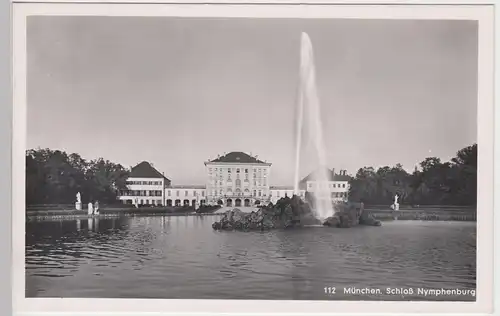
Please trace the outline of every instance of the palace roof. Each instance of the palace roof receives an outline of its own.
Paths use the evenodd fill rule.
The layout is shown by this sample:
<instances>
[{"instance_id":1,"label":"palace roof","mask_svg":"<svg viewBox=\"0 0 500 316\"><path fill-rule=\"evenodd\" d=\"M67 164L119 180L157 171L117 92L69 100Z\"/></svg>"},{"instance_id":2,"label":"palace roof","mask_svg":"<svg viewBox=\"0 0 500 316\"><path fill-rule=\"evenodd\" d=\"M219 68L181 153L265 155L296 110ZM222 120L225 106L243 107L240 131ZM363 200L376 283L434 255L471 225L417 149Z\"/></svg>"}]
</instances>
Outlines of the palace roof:
<instances>
[{"instance_id":1,"label":"palace roof","mask_svg":"<svg viewBox=\"0 0 500 316\"><path fill-rule=\"evenodd\" d=\"M216 163L241 163L246 164L244 163L253 164L269 164L265 162L258 159L257 160L257 156L254 157L243 152L231 152L212 160L209 162Z\"/></svg>"},{"instance_id":2,"label":"palace roof","mask_svg":"<svg viewBox=\"0 0 500 316\"><path fill-rule=\"evenodd\" d=\"M341 174L336 174L334 169L325 168L326 170L327 181L348 181L352 178L348 175L347 175L345 170L341 170ZM308 181L314 181L315 178L319 173L321 169L312 172L307 176L300 181L300 184L304 184Z\"/></svg>"}]
</instances>

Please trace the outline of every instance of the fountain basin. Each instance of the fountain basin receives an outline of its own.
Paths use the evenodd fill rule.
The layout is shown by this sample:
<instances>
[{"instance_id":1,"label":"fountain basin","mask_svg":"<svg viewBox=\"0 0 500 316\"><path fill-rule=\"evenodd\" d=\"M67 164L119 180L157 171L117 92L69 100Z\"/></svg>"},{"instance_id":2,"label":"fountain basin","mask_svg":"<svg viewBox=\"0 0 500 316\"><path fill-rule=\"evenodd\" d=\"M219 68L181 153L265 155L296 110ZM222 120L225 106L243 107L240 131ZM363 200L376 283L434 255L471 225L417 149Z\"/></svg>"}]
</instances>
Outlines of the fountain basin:
<instances>
[{"instance_id":1,"label":"fountain basin","mask_svg":"<svg viewBox=\"0 0 500 316\"><path fill-rule=\"evenodd\" d=\"M321 220L315 217L314 212L309 203L302 201L297 195L290 198L282 198L274 205L271 204L249 213L243 212L236 208L225 213L220 220L211 225L214 230L219 230L258 231L276 229L284 229L295 228L314 225L321 225L331 227L348 228L358 225L381 226L381 222L375 219L369 211L365 211L363 203L347 203L337 204L334 206L335 214L325 220Z\"/></svg>"}]
</instances>

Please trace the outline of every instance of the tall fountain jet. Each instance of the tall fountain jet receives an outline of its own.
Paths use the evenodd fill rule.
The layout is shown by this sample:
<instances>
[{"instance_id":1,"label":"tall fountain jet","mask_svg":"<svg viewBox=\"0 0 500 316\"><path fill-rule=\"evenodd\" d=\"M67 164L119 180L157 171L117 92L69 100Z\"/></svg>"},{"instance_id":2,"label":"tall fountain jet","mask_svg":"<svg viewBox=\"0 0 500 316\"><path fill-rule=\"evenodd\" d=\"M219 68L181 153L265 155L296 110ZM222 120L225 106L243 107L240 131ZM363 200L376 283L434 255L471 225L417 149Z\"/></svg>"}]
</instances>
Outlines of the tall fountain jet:
<instances>
[{"instance_id":1,"label":"tall fountain jet","mask_svg":"<svg viewBox=\"0 0 500 316\"><path fill-rule=\"evenodd\" d=\"M314 59L312 44L308 34L303 32L301 36L301 51L299 80L297 106L297 120L296 149L294 183L294 193L299 196L299 174L300 172L302 139L304 134L306 134L314 149L315 157L317 164L317 169L312 180L316 183L314 190L314 203L313 208L316 216L320 221L335 214L331 200L328 179L328 169L326 165L326 156L322 125L319 99L316 85Z\"/></svg>"}]
</instances>

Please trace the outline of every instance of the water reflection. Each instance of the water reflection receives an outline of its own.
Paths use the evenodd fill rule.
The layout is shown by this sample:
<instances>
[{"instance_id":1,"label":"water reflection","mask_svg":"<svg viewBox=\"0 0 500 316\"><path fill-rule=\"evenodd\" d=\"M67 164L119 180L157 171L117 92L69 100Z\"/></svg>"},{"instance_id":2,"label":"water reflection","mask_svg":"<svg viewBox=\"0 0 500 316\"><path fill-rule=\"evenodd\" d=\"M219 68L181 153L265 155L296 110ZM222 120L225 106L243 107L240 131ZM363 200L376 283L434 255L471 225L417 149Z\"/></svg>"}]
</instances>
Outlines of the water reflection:
<instances>
[{"instance_id":1,"label":"water reflection","mask_svg":"<svg viewBox=\"0 0 500 316\"><path fill-rule=\"evenodd\" d=\"M26 232L26 296L165 298L307 299L330 299L323 292L324 286L393 287L475 288L476 279L475 223L413 222L392 222L380 227L360 227L349 229L310 228L286 231L256 232L214 232L211 227L213 219L200 217L124 217L119 218L61 221L28 222ZM374 297L364 297L361 299L381 299ZM334 299L353 299L339 296ZM408 299L400 296L389 299Z\"/></svg>"}]
</instances>

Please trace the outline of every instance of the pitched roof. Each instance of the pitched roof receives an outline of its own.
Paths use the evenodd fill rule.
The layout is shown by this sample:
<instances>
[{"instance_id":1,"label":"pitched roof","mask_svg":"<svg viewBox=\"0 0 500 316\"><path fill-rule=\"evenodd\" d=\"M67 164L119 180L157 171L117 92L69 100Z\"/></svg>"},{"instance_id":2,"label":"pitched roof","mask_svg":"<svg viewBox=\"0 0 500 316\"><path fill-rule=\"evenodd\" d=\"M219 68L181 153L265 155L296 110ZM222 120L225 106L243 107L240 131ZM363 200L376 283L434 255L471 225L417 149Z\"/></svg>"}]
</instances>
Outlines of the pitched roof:
<instances>
[{"instance_id":1,"label":"pitched roof","mask_svg":"<svg viewBox=\"0 0 500 316\"><path fill-rule=\"evenodd\" d=\"M348 181L352 178L349 175L345 174L335 174L335 171L331 169L328 168L324 168L326 169L327 181ZM321 169L312 172L307 176L300 181L300 184L304 184L308 181L314 181L315 176L319 173Z\"/></svg>"},{"instance_id":2,"label":"pitched roof","mask_svg":"<svg viewBox=\"0 0 500 316\"><path fill-rule=\"evenodd\" d=\"M264 162L243 152L230 152L211 161L209 162L224 163L251 163L266 164L266 162Z\"/></svg>"},{"instance_id":3,"label":"pitched roof","mask_svg":"<svg viewBox=\"0 0 500 316\"><path fill-rule=\"evenodd\" d=\"M149 162L143 161L131 169L131 171L129 175L130 178L161 178L169 180L165 177L165 176L153 167Z\"/></svg>"}]
</instances>

